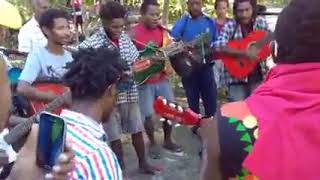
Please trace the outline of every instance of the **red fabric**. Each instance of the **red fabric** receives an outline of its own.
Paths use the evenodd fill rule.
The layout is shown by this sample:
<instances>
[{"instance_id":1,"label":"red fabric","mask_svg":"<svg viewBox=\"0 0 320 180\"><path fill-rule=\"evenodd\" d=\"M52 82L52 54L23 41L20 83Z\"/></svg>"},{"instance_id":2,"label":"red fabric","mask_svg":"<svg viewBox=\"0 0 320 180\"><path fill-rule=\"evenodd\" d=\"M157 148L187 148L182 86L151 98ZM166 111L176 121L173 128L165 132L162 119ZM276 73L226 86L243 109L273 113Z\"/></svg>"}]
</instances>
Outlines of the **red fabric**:
<instances>
[{"instance_id":1,"label":"red fabric","mask_svg":"<svg viewBox=\"0 0 320 180\"><path fill-rule=\"evenodd\" d=\"M144 49L148 43L152 42L158 46L158 47L162 47L163 43L163 38L164 32L163 28L160 27L152 30L145 27L146 26L142 23L138 23L133 29L134 33L134 41L135 45L139 51ZM151 83L151 84L160 82L166 78L166 76L164 72L162 72L156 74L147 80L146 83Z\"/></svg>"},{"instance_id":2,"label":"red fabric","mask_svg":"<svg viewBox=\"0 0 320 180\"><path fill-rule=\"evenodd\" d=\"M118 47L119 47L119 39L111 39L112 42Z\"/></svg>"},{"instance_id":3,"label":"red fabric","mask_svg":"<svg viewBox=\"0 0 320 180\"><path fill-rule=\"evenodd\" d=\"M264 83L246 100L246 102L250 110L257 118L259 122L259 138L256 142L252 151L244 162L244 166L261 180L317 180L320 176L320 117L320 85L317 79L320 75L320 63L304 63L306 64L284 65L279 65L272 69Z\"/></svg>"}]
</instances>

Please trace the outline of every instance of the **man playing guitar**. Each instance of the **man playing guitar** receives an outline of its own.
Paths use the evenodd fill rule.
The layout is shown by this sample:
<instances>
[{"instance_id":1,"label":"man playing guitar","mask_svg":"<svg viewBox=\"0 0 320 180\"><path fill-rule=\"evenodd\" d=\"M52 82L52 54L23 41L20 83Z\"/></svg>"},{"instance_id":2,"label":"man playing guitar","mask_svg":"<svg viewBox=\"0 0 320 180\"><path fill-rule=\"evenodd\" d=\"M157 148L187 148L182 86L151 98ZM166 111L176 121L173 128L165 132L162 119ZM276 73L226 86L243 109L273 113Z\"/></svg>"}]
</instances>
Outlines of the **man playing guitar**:
<instances>
[{"instance_id":1,"label":"man playing guitar","mask_svg":"<svg viewBox=\"0 0 320 180\"><path fill-rule=\"evenodd\" d=\"M121 59L125 60L130 70L128 81L122 83L118 87L117 105L107 121L103 125L107 135L107 139L110 143L113 151L116 155L121 167L124 172L125 170L125 165L121 140L121 134L130 134L132 139L132 145L134 146L139 162L139 168L143 173L154 174L156 170L156 168L149 164L145 155L145 149L143 137L143 133L144 129L138 102L138 93L137 86L133 80L132 68L133 64L139 57L139 53L129 37L124 31L125 17L126 12L124 8L119 2L109 1L101 6L100 15L103 27L98 31L81 43L79 47L82 48L106 48L120 53Z\"/></svg>"},{"instance_id":2,"label":"man playing guitar","mask_svg":"<svg viewBox=\"0 0 320 180\"><path fill-rule=\"evenodd\" d=\"M260 17L257 17L257 4L256 0L235 0L233 8L235 19L230 21L226 23L222 29L220 34L215 44L217 51L221 53L237 57L247 57L250 59L255 59L252 57L245 51L240 51L232 49L227 47L227 43L232 40L237 40L245 38L249 33L255 30L261 30L270 31L267 24L266 20ZM225 69L221 76L221 80L224 85L229 90L229 94L232 101L242 100L251 94L251 93L256 86L262 81L264 73L268 70L266 64L262 61L249 76L241 80L233 78Z\"/></svg>"},{"instance_id":3,"label":"man playing guitar","mask_svg":"<svg viewBox=\"0 0 320 180\"><path fill-rule=\"evenodd\" d=\"M201 96L204 107L206 116L214 116L216 109L216 103L217 97L216 85L212 65L211 61L211 57L204 56L206 63L196 70L192 72L192 74L186 77L182 77L182 81L184 89L185 89L188 102L190 108L197 113L200 113L199 101ZM189 14L184 16L178 20L172 30L171 35L175 40L181 40L184 42L189 42L193 40L198 36L204 33L209 33L210 37L209 41L211 45L216 39L216 26L214 22L211 17L204 15L201 9L202 7L202 0L188 0L187 2Z\"/></svg>"},{"instance_id":4,"label":"man playing guitar","mask_svg":"<svg viewBox=\"0 0 320 180\"><path fill-rule=\"evenodd\" d=\"M140 102L139 102L142 115L145 120L145 128L151 144L150 155L154 158L159 158L160 156L159 148L156 144L154 136L154 124L152 120L152 115L154 114L153 105L154 100L158 96L163 96L170 100L174 100L174 95L167 76L173 72L172 67L166 62L164 70L154 75L145 82L145 84L138 86ZM160 48L165 46L164 40L168 34L167 30L159 25L160 15L160 6L156 0L145 0L141 6L140 10L142 17L142 22L141 22L133 28L134 40L136 46L139 50L143 50L150 41ZM163 125L164 135L164 148L176 152L180 152L181 148L172 141L171 136L172 127L165 122Z\"/></svg>"},{"instance_id":5,"label":"man playing guitar","mask_svg":"<svg viewBox=\"0 0 320 180\"><path fill-rule=\"evenodd\" d=\"M60 79L64 74L66 70L64 68L67 63L72 61L72 57L70 52L64 50L63 45L67 45L70 38L70 31L68 21L68 17L67 13L61 10L54 9L50 9L43 14L39 22L41 28L48 40L48 44L44 47L40 47L36 50L31 52L28 56L25 66L20 76L18 85L17 89L18 93L22 94L30 100L34 100L42 102L50 102L57 96L53 94L46 92L42 92L31 86L38 79L47 79L56 78Z\"/></svg>"}]
</instances>

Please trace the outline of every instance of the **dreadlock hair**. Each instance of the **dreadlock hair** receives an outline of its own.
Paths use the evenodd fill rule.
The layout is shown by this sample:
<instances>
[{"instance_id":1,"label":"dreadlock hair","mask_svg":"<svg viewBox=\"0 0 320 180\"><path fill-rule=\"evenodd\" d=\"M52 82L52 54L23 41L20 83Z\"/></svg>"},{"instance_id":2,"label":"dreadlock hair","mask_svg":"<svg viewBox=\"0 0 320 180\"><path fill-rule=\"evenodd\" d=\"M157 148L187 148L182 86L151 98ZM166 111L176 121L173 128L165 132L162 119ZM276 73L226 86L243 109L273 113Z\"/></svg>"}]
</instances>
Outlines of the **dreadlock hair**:
<instances>
[{"instance_id":1,"label":"dreadlock hair","mask_svg":"<svg viewBox=\"0 0 320 180\"><path fill-rule=\"evenodd\" d=\"M125 9L119 2L115 1L107 1L106 3L101 6L99 14L100 14L100 18L103 20L107 20L109 21L118 18L125 18L126 14L126 10Z\"/></svg>"},{"instance_id":2,"label":"dreadlock hair","mask_svg":"<svg viewBox=\"0 0 320 180\"><path fill-rule=\"evenodd\" d=\"M255 19L257 17L258 9L257 4L257 0L235 0L233 6L233 14L236 20L238 20L237 13L237 9L239 4L243 2L250 2L251 5L253 9L253 12L252 19Z\"/></svg>"},{"instance_id":3,"label":"dreadlock hair","mask_svg":"<svg viewBox=\"0 0 320 180\"><path fill-rule=\"evenodd\" d=\"M308 62L320 62L320 13L319 9L320 5L320 0L292 0L288 6L282 11L278 19L275 31L275 35L276 41L278 45L277 54L275 61L277 63L281 63L292 64Z\"/></svg>"},{"instance_id":4,"label":"dreadlock hair","mask_svg":"<svg viewBox=\"0 0 320 180\"><path fill-rule=\"evenodd\" d=\"M140 8L140 13L142 14L146 14L146 13L148 9L149 4L150 5L159 6L161 5L156 1L158 0L144 0Z\"/></svg>"},{"instance_id":5,"label":"dreadlock hair","mask_svg":"<svg viewBox=\"0 0 320 180\"><path fill-rule=\"evenodd\" d=\"M113 51L106 48L99 48L97 49L81 49L77 52L73 54L74 60L70 63L68 63L66 67L68 70L63 79L64 84L70 88L72 94L72 98L79 99L91 99L95 100L101 98L108 87L113 84L117 83L122 76L125 70L129 69L128 68L125 62L121 59L119 54L117 51Z\"/></svg>"},{"instance_id":6,"label":"dreadlock hair","mask_svg":"<svg viewBox=\"0 0 320 180\"><path fill-rule=\"evenodd\" d=\"M229 7L229 0L216 0L214 4L214 7L216 10L220 2L226 2L228 7Z\"/></svg>"}]
</instances>

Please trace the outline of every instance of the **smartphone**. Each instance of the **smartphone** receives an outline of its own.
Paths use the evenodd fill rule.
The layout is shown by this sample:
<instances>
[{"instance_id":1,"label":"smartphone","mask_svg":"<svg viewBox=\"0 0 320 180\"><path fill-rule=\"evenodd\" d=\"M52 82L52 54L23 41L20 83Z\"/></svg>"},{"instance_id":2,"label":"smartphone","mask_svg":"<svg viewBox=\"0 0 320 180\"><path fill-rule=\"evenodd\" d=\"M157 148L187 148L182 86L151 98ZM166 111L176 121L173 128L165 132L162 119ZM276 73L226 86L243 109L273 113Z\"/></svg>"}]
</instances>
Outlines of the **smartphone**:
<instances>
[{"instance_id":1,"label":"smartphone","mask_svg":"<svg viewBox=\"0 0 320 180\"><path fill-rule=\"evenodd\" d=\"M51 170L53 166L57 163L59 155L64 151L66 135L66 125L64 119L56 115L46 112L44 112L40 114L39 127L38 139L36 159L37 163L38 166L47 170Z\"/></svg>"}]
</instances>

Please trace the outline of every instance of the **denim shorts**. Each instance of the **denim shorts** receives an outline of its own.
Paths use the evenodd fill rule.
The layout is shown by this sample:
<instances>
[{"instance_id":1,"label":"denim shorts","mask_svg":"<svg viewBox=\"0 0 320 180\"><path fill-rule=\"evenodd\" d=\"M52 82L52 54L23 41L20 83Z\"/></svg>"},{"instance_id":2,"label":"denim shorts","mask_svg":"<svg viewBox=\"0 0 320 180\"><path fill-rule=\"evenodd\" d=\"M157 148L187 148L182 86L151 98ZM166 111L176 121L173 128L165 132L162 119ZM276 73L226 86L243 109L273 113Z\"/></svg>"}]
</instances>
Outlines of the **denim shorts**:
<instances>
[{"instance_id":1,"label":"denim shorts","mask_svg":"<svg viewBox=\"0 0 320 180\"><path fill-rule=\"evenodd\" d=\"M165 98L169 101L174 101L174 98L173 91L170 84L169 80L165 79L157 83L151 84L145 84L138 86L139 98L139 104L141 113L143 120L148 117L152 116L154 113L153 104L155 100L158 96L162 96Z\"/></svg>"}]
</instances>

